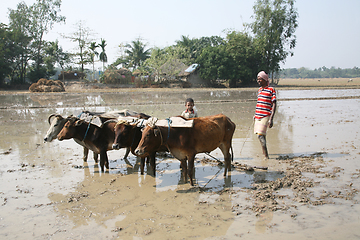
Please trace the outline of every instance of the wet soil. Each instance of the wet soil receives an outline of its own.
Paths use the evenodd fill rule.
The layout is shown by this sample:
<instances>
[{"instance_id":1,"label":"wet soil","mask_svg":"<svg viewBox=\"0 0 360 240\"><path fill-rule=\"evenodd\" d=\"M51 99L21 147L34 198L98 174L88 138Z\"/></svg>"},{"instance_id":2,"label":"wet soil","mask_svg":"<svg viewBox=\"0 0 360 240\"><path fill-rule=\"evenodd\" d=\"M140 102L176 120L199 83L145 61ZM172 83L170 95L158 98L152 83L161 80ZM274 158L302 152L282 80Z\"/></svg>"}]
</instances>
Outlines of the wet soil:
<instances>
[{"instance_id":1,"label":"wet soil","mask_svg":"<svg viewBox=\"0 0 360 240\"><path fill-rule=\"evenodd\" d=\"M0 174L3 183L0 192L0 237L6 239L186 239L235 239L242 237L249 239L310 238L323 239L356 238L360 236L359 225L360 154L359 145L359 98L343 99L346 92L337 93L340 97L329 99L315 99L320 95L334 94L319 90L312 95L307 92L307 99L301 100L296 94L303 96L304 92L296 93L285 90L279 92L279 106L274 125L267 136L270 160L263 159L258 141L252 132L252 117L255 104L253 92L249 91L204 90L198 91L174 91L147 90L112 93L62 94L1 96L0 125ZM52 113L70 115L87 107L94 111L107 111L126 108L164 118L175 115L183 109L183 99L191 95L201 116L222 112L230 117L238 125L233 140L234 158L232 171L228 177L223 177L223 156L218 149L210 154L197 154L195 169L195 187L183 181L178 161L168 154L157 156L157 176L139 174L139 160L133 155L123 160L125 150L109 151L110 170L102 174L90 155L87 163L82 162L82 148L71 140L59 142L43 143L42 139L48 127L47 116Z\"/></svg>"}]
</instances>

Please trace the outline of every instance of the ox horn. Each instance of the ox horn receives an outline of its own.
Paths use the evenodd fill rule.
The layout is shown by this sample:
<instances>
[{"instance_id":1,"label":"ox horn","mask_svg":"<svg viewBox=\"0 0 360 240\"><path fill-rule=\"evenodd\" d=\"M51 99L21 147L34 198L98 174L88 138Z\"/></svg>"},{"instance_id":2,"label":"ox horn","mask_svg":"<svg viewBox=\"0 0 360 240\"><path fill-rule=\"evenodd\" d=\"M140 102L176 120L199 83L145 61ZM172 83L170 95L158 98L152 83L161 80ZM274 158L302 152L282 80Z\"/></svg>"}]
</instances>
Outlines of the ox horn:
<instances>
[{"instance_id":1,"label":"ox horn","mask_svg":"<svg viewBox=\"0 0 360 240\"><path fill-rule=\"evenodd\" d=\"M55 116L56 117L58 117L62 119L62 116L58 114L51 114L48 118L48 122L50 126L51 124L51 118Z\"/></svg>"},{"instance_id":2,"label":"ox horn","mask_svg":"<svg viewBox=\"0 0 360 240\"><path fill-rule=\"evenodd\" d=\"M72 115L68 115L70 116L66 117L67 120L71 120L80 119Z\"/></svg>"},{"instance_id":3,"label":"ox horn","mask_svg":"<svg viewBox=\"0 0 360 240\"><path fill-rule=\"evenodd\" d=\"M117 124L116 125L124 124L125 125L129 125L129 122L125 120L121 120L117 121Z\"/></svg>"},{"instance_id":4,"label":"ox horn","mask_svg":"<svg viewBox=\"0 0 360 240\"><path fill-rule=\"evenodd\" d=\"M115 122L116 123L114 127L115 130L117 126L121 124L128 125L130 125L128 121L124 120L120 120L118 121L114 119L115 120L109 120L104 123L105 126L105 123L111 121L111 122Z\"/></svg>"},{"instance_id":5,"label":"ox horn","mask_svg":"<svg viewBox=\"0 0 360 240\"><path fill-rule=\"evenodd\" d=\"M106 121L101 125L104 125L108 123L114 122L117 123L117 120L115 119L110 119Z\"/></svg>"},{"instance_id":6,"label":"ox horn","mask_svg":"<svg viewBox=\"0 0 360 240\"><path fill-rule=\"evenodd\" d=\"M85 120L76 120L75 125L76 126L77 126L81 125L84 121ZM89 124L90 124L90 123L89 122Z\"/></svg>"}]
</instances>

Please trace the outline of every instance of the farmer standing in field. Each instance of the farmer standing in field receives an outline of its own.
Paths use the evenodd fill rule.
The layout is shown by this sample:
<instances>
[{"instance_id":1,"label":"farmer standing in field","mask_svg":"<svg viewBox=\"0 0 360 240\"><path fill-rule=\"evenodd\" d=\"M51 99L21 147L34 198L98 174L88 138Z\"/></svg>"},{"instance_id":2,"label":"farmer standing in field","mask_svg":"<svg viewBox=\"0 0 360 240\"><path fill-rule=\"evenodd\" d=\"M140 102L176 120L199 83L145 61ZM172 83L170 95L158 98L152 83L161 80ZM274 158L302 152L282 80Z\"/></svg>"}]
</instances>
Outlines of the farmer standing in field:
<instances>
[{"instance_id":1,"label":"farmer standing in field","mask_svg":"<svg viewBox=\"0 0 360 240\"><path fill-rule=\"evenodd\" d=\"M260 87L258 91L257 103L256 108L254 119L254 133L257 134L262 147L263 153L266 159L269 159L266 143L266 137L267 127L272 128L273 124L273 119L275 114L276 108L276 92L274 88L269 86L269 77L264 71L260 71L257 76L257 81Z\"/></svg>"}]
</instances>

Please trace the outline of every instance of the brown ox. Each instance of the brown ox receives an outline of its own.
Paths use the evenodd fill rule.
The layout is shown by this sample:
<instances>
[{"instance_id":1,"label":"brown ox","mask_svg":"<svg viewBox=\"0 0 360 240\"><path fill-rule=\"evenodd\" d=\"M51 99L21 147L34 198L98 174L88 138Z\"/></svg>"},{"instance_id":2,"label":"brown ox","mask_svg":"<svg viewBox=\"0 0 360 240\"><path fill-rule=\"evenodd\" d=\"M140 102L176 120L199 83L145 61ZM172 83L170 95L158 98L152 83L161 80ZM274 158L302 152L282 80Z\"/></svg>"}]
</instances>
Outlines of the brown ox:
<instances>
[{"instance_id":1,"label":"brown ox","mask_svg":"<svg viewBox=\"0 0 360 240\"><path fill-rule=\"evenodd\" d=\"M109 165L108 161L107 152L108 150L112 150L112 146L114 139L114 127L116 123L109 121L105 122L101 128L93 124L84 121L76 117L71 117L65 124L63 128L57 136L58 140L70 139L73 138L83 143L85 147L91 150L95 153L100 154L100 166L102 171L104 171L104 166L109 170Z\"/></svg>"},{"instance_id":2,"label":"brown ox","mask_svg":"<svg viewBox=\"0 0 360 240\"><path fill-rule=\"evenodd\" d=\"M232 139L236 126L229 118L222 114L212 116L188 119L193 121L193 127L189 128L183 127L163 127L155 126L153 127L147 126L142 133L142 138L135 152L136 155L145 156L157 149L161 145L165 145L174 157L181 161L181 164L186 182L186 171L189 177L191 185L194 186L192 176L193 176L194 158L197 153L208 153L219 147L224 155L225 165L224 176L226 176L227 170L231 170L231 156L229 151L232 146ZM186 161L188 161L188 167Z\"/></svg>"},{"instance_id":3,"label":"brown ox","mask_svg":"<svg viewBox=\"0 0 360 240\"><path fill-rule=\"evenodd\" d=\"M130 150L135 156L135 150L139 143L141 139L142 135L142 123L138 126L135 124L130 124L123 121L119 121L115 127L115 137L113 145L112 144L113 149L118 149L126 147L131 149ZM156 152L154 151L149 153L147 157L148 158L147 162L150 162L150 166L153 174L155 175L156 171L155 156ZM140 169L142 176L144 173L145 157L141 157L140 165ZM160 149L155 149L158 151L167 151L166 147L162 146Z\"/></svg>"},{"instance_id":4,"label":"brown ox","mask_svg":"<svg viewBox=\"0 0 360 240\"><path fill-rule=\"evenodd\" d=\"M79 117L81 119L93 116L99 118L102 123L103 123L111 119L115 119L119 117L130 117L147 119L151 117L143 113L139 113L125 109L120 111L102 112L101 113L86 111L82 111ZM52 114L48 117L48 121L50 126L44 138L44 142L50 142L57 138L57 136L62 129L65 124L68 120L68 118L65 118L58 114ZM88 153L89 149L84 146L83 142L76 139L73 140L84 147L83 156L83 161L86 162L88 157ZM98 161L98 154L94 152L94 159L97 164ZM124 158L126 159L131 149L127 149Z\"/></svg>"}]
</instances>

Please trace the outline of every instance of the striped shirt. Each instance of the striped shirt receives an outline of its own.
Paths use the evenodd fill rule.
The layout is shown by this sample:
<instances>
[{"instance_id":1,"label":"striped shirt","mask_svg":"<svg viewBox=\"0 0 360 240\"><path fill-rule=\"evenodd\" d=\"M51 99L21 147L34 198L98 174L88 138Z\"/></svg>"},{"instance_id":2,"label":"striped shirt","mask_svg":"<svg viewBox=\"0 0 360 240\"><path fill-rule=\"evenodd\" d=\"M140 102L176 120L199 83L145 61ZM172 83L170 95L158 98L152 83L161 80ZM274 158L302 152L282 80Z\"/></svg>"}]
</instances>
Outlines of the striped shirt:
<instances>
[{"instance_id":1,"label":"striped shirt","mask_svg":"<svg viewBox=\"0 0 360 240\"><path fill-rule=\"evenodd\" d=\"M272 111L273 102L276 101L276 92L274 88L268 86L264 88L260 87L258 91L258 96L255 114L255 119L260 119L264 117L270 116Z\"/></svg>"}]
</instances>

